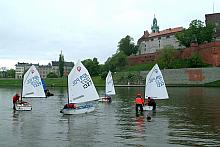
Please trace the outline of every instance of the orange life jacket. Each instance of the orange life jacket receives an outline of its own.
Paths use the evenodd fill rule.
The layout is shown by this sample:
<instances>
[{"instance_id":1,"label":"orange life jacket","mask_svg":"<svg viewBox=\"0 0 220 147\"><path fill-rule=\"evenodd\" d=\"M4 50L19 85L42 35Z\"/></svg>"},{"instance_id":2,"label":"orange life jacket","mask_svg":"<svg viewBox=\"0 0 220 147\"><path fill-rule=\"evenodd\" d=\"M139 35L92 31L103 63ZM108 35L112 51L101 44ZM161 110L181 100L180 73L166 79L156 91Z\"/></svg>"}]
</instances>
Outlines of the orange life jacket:
<instances>
[{"instance_id":1,"label":"orange life jacket","mask_svg":"<svg viewBox=\"0 0 220 147\"><path fill-rule=\"evenodd\" d=\"M136 104L143 104L143 98L136 98L135 101Z\"/></svg>"}]
</instances>

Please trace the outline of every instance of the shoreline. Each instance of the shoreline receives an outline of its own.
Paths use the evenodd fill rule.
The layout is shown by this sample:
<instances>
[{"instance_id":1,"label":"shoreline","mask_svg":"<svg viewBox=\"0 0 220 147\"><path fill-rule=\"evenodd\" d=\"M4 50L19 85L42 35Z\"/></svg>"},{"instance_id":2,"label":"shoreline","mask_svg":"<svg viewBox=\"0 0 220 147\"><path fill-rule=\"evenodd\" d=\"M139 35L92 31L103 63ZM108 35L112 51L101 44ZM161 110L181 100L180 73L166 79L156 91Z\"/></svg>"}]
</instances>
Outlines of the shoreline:
<instances>
[{"instance_id":1,"label":"shoreline","mask_svg":"<svg viewBox=\"0 0 220 147\"><path fill-rule=\"evenodd\" d=\"M166 87L220 87L220 81L216 81L214 82L203 84L166 84ZM22 83L21 79L0 79L0 87L19 87L23 84ZM45 83L47 87L67 87L67 84L66 79L45 79ZM142 85L132 84L115 84L115 87L145 87L145 85L141 84ZM105 87L104 81L93 80L95 81L93 82L96 87Z\"/></svg>"}]
</instances>

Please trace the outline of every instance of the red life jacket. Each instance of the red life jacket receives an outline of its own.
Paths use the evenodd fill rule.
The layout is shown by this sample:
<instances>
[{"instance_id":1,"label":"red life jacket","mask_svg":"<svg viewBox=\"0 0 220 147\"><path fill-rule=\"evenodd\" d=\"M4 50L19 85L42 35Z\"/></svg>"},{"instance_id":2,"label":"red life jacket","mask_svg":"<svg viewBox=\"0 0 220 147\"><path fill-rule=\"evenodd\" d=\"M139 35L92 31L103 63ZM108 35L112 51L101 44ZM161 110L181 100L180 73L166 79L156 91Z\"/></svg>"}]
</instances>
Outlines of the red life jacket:
<instances>
[{"instance_id":1,"label":"red life jacket","mask_svg":"<svg viewBox=\"0 0 220 147\"><path fill-rule=\"evenodd\" d=\"M71 104L67 104L67 107L70 108L75 109L76 108L75 104L69 103Z\"/></svg>"},{"instance_id":2,"label":"red life jacket","mask_svg":"<svg viewBox=\"0 0 220 147\"><path fill-rule=\"evenodd\" d=\"M13 103L15 103L19 100L19 96L15 96L17 95L13 96Z\"/></svg>"}]
</instances>

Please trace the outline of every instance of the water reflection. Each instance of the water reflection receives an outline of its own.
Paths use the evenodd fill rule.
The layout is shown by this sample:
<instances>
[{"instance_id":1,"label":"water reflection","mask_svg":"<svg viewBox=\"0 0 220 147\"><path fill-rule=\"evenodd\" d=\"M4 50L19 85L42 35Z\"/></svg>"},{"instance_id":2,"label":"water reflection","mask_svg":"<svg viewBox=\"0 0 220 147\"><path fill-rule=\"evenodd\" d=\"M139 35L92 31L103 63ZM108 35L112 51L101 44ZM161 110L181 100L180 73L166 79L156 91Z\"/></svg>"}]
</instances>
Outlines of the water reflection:
<instances>
[{"instance_id":1,"label":"water reflection","mask_svg":"<svg viewBox=\"0 0 220 147\"><path fill-rule=\"evenodd\" d=\"M220 118L216 115L220 115L220 110L219 106L220 100L216 98L216 91L211 91L214 89L206 88L197 88L194 87L190 88L185 88L188 90L184 92L183 89L177 88L173 88L181 96L175 97L177 102L180 98L182 103L179 103L179 107L175 107L173 111L169 113L170 123L170 127L172 131L168 134L173 137L170 139L170 143L186 145L194 146L198 145L211 146L218 144L220 144L219 140L213 139L219 136L219 131L216 131L216 129L219 130Z\"/></svg>"},{"instance_id":2,"label":"water reflection","mask_svg":"<svg viewBox=\"0 0 220 147\"><path fill-rule=\"evenodd\" d=\"M219 88L210 88L186 87L182 88L174 87L168 87L168 92L171 99L165 100L157 100L157 108L156 113L152 113L144 112L143 115L136 115L134 101L137 90L144 94L144 87L116 87L117 95L113 97L112 103L99 103L95 112L74 116L76 115L65 116L59 113L59 111L67 101L67 93L66 88L53 88L49 90L55 95L44 99L28 99L33 106L33 110L29 112L13 112L11 98L17 89L9 88L0 88L0 146L20 146L24 147L35 146L141 146L203 146L219 146L220 142L220 107ZM104 87L98 89L100 94L104 92ZM150 122L147 118L147 115L151 117Z\"/></svg>"}]
</instances>

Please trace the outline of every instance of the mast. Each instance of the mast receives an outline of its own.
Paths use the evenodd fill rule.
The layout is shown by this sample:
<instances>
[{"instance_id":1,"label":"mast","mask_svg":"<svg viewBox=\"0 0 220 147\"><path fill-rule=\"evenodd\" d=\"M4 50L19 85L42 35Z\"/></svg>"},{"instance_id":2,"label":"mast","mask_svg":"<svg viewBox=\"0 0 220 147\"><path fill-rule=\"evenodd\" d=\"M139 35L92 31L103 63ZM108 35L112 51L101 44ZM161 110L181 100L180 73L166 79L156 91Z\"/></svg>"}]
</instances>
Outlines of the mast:
<instances>
[{"instance_id":1,"label":"mast","mask_svg":"<svg viewBox=\"0 0 220 147\"><path fill-rule=\"evenodd\" d=\"M22 103L22 98L23 86L24 75L23 73L22 78L21 83L22 81L21 88L21 101Z\"/></svg>"},{"instance_id":2,"label":"mast","mask_svg":"<svg viewBox=\"0 0 220 147\"><path fill-rule=\"evenodd\" d=\"M69 90L68 79L68 75L67 77L67 89L68 101L68 105L69 103Z\"/></svg>"}]
</instances>

